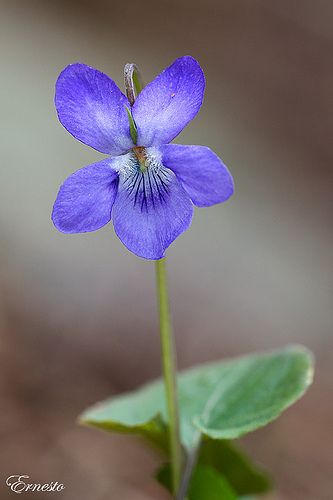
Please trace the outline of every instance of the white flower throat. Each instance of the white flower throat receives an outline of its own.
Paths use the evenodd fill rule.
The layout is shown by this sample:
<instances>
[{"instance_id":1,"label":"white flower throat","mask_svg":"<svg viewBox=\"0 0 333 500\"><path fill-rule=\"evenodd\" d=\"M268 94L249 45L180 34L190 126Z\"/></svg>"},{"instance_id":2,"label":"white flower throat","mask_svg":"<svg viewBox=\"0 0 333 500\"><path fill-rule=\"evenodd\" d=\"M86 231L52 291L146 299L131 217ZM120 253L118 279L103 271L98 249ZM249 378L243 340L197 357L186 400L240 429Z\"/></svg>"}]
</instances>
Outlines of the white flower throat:
<instances>
[{"instance_id":1,"label":"white flower throat","mask_svg":"<svg viewBox=\"0 0 333 500\"><path fill-rule=\"evenodd\" d=\"M146 148L139 146L133 148L131 151L122 157L118 172L120 180L119 188L126 190L129 201L133 203L134 207L144 213L150 213L159 205L165 204L169 195L169 186L173 173L161 163L161 156L159 152L156 148Z\"/></svg>"}]
</instances>

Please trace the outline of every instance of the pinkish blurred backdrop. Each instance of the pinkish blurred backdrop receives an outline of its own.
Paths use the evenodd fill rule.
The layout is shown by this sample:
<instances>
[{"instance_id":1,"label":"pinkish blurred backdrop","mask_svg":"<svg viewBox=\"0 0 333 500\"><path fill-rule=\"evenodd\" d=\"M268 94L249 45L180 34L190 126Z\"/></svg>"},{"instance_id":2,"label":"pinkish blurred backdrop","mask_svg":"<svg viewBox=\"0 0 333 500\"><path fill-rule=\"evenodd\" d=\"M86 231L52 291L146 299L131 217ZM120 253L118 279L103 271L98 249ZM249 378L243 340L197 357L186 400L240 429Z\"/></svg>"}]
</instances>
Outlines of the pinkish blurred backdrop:
<instances>
[{"instance_id":1,"label":"pinkish blurred backdrop","mask_svg":"<svg viewBox=\"0 0 333 500\"><path fill-rule=\"evenodd\" d=\"M50 213L60 182L73 171L101 158L99 154L74 140L58 123L53 104L54 83L61 68L78 60L105 71L121 85L124 63L137 62L147 82L180 55L191 54L199 60L208 78L204 107L197 118L176 141L208 145L220 154L235 176L236 194L227 204L197 211L191 228L168 251L173 311L181 369L203 361L300 342L314 350L317 362L315 381L307 396L273 424L243 440L251 455L271 470L278 487L272 498L294 500L330 500L333 492L332 428L333 412L332 387L332 85L332 2L327 0L309 1L238 0L82 1L0 1L0 52L1 56L0 105L1 194L0 199L0 422L1 436L0 469L0 499L7 500L15 495L4 485L7 475L28 473L35 482L59 481L67 485L60 498L67 500L144 500L168 498L150 477L160 459L133 438L105 434L76 426L75 417L88 405L111 394L131 389L159 374L159 348L155 302L153 265L128 253L114 235L111 225L96 233L68 237L57 232L51 224Z\"/></svg>"}]
</instances>

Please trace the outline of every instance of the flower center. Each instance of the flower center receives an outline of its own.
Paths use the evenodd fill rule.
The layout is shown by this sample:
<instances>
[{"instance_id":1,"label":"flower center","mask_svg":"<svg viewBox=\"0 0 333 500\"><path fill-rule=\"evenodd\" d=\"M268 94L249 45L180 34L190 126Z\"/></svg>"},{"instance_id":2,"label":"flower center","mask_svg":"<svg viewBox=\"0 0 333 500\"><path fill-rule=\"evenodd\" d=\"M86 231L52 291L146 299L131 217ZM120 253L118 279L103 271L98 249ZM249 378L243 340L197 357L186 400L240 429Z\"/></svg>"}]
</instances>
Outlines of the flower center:
<instances>
[{"instance_id":1,"label":"flower center","mask_svg":"<svg viewBox=\"0 0 333 500\"><path fill-rule=\"evenodd\" d=\"M125 192L128 199L133 206L143 212L148 214L162 205L165 205L169 196L169 189L172 173L161 163L160 154L155 148L145 148L141 146L135 146L131 152L123 157L123 164L119 167L120 185Z\"/></svg>"},{"instance_id":2,"label":"flower center","mask_svg":"<svg viewBox=\"0 0 333 500\"><path fill-rule=\"evenodd\" d=\"M143 146L136 146L132 149L138 161L140 169L141 172L145 172L149 166L149 162L146 150Z\"/></svg>"}]
</instances>

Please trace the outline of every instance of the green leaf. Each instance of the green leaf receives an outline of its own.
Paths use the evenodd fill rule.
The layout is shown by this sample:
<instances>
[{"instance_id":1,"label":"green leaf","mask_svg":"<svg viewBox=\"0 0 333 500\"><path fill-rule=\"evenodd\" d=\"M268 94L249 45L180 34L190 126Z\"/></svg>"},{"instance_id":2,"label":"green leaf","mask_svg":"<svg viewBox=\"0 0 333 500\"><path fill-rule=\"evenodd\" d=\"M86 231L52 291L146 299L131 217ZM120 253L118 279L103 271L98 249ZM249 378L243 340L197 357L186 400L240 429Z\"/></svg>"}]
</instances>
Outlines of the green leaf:
<instances>
[{"instance_id":1,"label":"green leaf","mask_svg":"<svg viewBox=\"0 0 333 500\"><path fill-rule=\"evenodd\" d=\"M206 466L198 466L195 470L191 479L188 492L188 500L237 500L237 495L230 485L228 483L224 477L220 475L212 469Z\"/></svg>"},{"instance_id":2,"label":"green leaf","mask_svg":"<svg viewBox=\"0 0 333 500\"><path fill-rule=\"evenodd\" d=\"M172 484L171 467L169 462L164 464L157 470L155 477L160 484L167 490L171 493L172 493Z\"/></svg>"},{"instance_id":3,"label":"green leaf","mask_svg":"<svg viewBox=\"0 0 333 500\"><path fill-rule=\"evenodd\" d=\"M164 406L164 401L161 395L162 385L155 383L151 383L134 392L119 396L95 405L89 409L80 416L80 422L86 424L109 431L129 434L140 435L162 450L167 452L168 446L167 428L166 421L156 408L157 401Z\"/></svg>"},{"instance_id":4,"label":"green leaf","mask_svg":"<svg viewBox=\"0 0 333 500\"><path fill-rule=\"evenodd\" d=\"M213 469L205 465L197 465L192 475L187 494L187 500L235 500L238 498L236 493L228 482L226 478ZM158 481L171 493L171 471L170 464L167 464L159 470L157 477Z\"/></svg>"},{"instance_id":5,"label":"green leaf","mask_svg":"<svg viewBox=\"0 0 333 500\"><path fill-rule=\"evenodd\" d=\"M224 478L237 495L241 496L246 495L261 494L265 493L271 489L271 482L267 475L261 470L253 465L248 457L233 443L225 440L221 441L213 440L206 438L203 442L199 454L197 467L208 467ZM170 463L166 463L160 468L156 476L158 480L167 490L171 492L171 474ZM193 474L195 474L195 467Z\"/></svg>"},{"instance_id":6,"label":"green leaf","mask_svg":"<svg viewBox=\"0 0 333 500\"><path fill-rule=\"evenodd\" d=\"M258 467L254 465L241 449L233 442L222 440L214 440L206 438L202 443L198 459L198 463L204 465L208 465L224 476L238 495L244 495L261 494L270 490L272 486L271 480L265 472Z\"/></svg>"},{"instance_id":7,"label":"green leaf","mask_svg":"<svg viewBox=\"0 0 333 500\"><path fill-rule=\"evenodd\" d=\"M135 123L130 109L126 106L125 107L127 112L130 128L130 134L134 144L138 143L137 142L137 128Z\"/></svg>"},{"instance_id":8,"label":"green leaf","mask_svg":"<svg viewBox=\"0 0 333 500\"><path fill-rule=\"evenodd\" d=\"M185 448L191 449L199 429L203 435L217 439L231 439L236 438L267 424L279 416L284 410L301 397L311 382L313 373L312 354L304 348L299 346L291 346L283 349L261 354L254 354L229 360L202 365L178 374L178 384L180 409L181 439ZM164 386L160 379L134 392L115 397L89 409L81 417L81 422L111 431L125 432L141 435L165 450L166 446L167 415L164 397Z\"/></svg>"}]
</instances>

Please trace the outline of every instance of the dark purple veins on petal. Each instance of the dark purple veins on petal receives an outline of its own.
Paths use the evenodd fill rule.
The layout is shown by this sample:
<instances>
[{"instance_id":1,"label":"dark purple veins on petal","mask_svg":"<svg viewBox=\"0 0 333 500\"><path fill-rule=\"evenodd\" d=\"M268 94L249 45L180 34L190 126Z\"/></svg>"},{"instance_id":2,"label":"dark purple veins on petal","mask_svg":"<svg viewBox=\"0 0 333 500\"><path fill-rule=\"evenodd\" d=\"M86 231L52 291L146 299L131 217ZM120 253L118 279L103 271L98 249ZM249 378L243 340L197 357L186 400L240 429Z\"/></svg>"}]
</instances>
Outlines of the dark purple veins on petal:
<instances>
[{"instance_id":1,"label":"dark purple veins on petal","mask_svg":"<svg viewBox=\"0 0 333 500\"><path fill-rule=\"evenodd\" d=\"M163 166L149 165L147 169L141 172L138 162L134 159L132 161L133 165L131 170L127 175L123 182L123 184L127 192L127 196L133 205L133 207L147 213L155 209L157 204L164 205L167 201L167 196L169 192L168 185L169 182L167 173Z\"/></svg>"},{"instance_id":2,"label":"dark purple veins on petal","mask_svg":"<svg viewBox=\"0 0 333 500\"><path fill-rule=\"evenodd\" d=\"M193 212L193 205L188 195L171 170L163 166L158 158L152 156L149 152L143 151L138 153L139 158L133 153L125 168L119 170L119 184L117 196L112 209L112 216L115 232L128 249L137 255L149 259L158 259L162 258L166 249L172 241L189 227Z\"/></svg>"}]
</instances>

